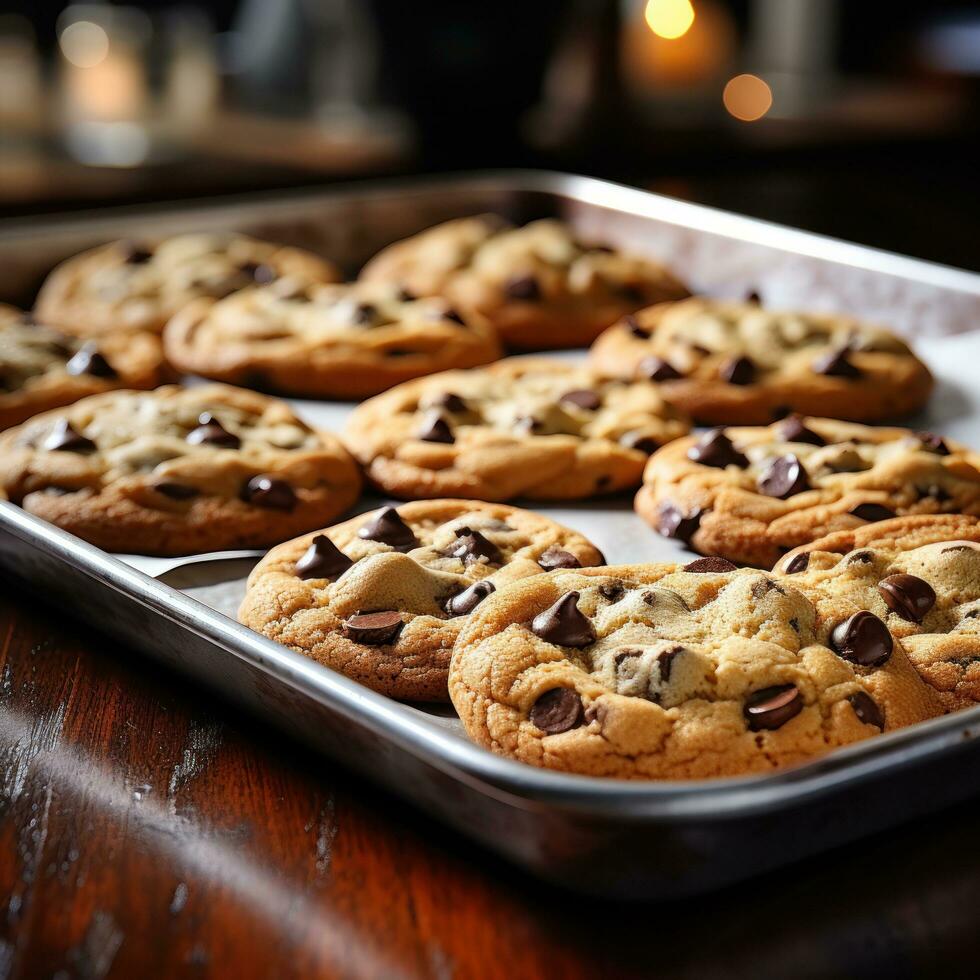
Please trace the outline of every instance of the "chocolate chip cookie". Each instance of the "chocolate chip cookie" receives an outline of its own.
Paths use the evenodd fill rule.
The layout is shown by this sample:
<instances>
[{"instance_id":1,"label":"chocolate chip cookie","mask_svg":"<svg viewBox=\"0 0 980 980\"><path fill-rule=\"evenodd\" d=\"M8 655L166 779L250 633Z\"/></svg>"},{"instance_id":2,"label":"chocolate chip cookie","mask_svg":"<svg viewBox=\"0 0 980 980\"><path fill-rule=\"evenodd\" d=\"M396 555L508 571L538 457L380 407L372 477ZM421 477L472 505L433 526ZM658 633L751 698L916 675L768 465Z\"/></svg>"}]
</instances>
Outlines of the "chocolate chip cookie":
<instances>
[{"instance_id":1,"label":"chocolate chip cookie","mask_svg":"<svg viewBox=\"0 0 980 980\"><path fill-rule=\"evenodd\" d=\"M925 405L934 385L930 372L903 341L887 330L836 315L769 311L756 304L695 298L661 304L627 317L600 336L590 351L590 364L604 377L650 379L658 382L665 397L700 422L711 424L765 424L791 411L857 421L878 421L903 416Z\"/></svg>"},{"instance_id":2,"label":"chocolate chip cookie","mask_svg":"<svg viewBox=\"0 0 980 980\"><path fill-rule=\"evenodd\" d=\"M902 541L911 542L923 529L911 529L890 539L886 547L863 546L844 555L827 551L808 551L784 566L781 580L804 592L814 604L818 624L832 624L831 641L841 649L850 649L856 640L873 635L884 637L880 622L904 650L925 681L934 688L947 711L970 706L980 701L980 537L975 520L971 530L973 540L943 540L909 549L900 548Z\"/></svg>"},{"instance_id":3,"label":"chocolate chip cookie","mask_svg":"<svg viewBox=\"0 0 980 980\"><path fill-rule=\"evenodd\" d=\"M929 433L794 416L767 427L719 429L680 440L657 452L648 463L635 505L638 513L660 533L685 540L698 552L769 568L786 552L829 534L904 515L954 513L980 515L980 456L967 448Z\"/></svg>"},{"instance_id":4,"label":"chocolate chip cookie","mask_svg":"<svg viewBox=\"0 0 980 980\"><path fill-rule=\"evenodd\" d=\"M680 299L689 292L662 264L601 245L592 245L579 241L572 229L558 220L539 220L517 229L495 216L486 215L447 222L386 248L364 267L361 278L399 283L417 295L443 295L459 309L474 309L488 318L508 346L518 349L554 349L584 346L623 315L661 301Z\"/></svg>"},{"instance_id":5,"label":"chocolate chip cookie","mask_svg":"<svg viewBox=\"0 0 980 980\"><path fill-rule=\"evenodd\" d=\"M941 714L941 705L884 626L840 632L840 625L819 619L813 602L803 593L769 574L735 567L719 558L706 558L684 567L666 564L558 571L514 584L490 596L471 616L456 644L449 677L449 693L470 738L492 750L537 766L590 775L624 778L691 779L759 773L806 761L837 748Z\"/></svg>"},{"instance_id":6,"label":"chocolate chip cookie","mask_svg":"<svg viewBox=\"0 0 980 980\"><path fill-rule=\"evenodd\" d=\"M514 581L555 569L602 564L603 556L586 538L540 515L504 505L458 500L433 500L388 507L273 548L252 573L239 615L241 623L382 693L407 700L447 701L447 672L454 641L473 610L490 595Z\"/></svg>"},{"instance_id":7,"label":"chocolate chip cookie","mask_svg":"<svg viewBox=\"0 0 980 980\"><path fill-rule=\"evenodd\" d=\"M71 404L84 397L117 388L149 389L158 385L163 379L163 356L159 339L145 334L122 337L107 337L86 343L33 322L31 316L11 307L0 304L0 429L6 429L44 411Z\"/></svg>"},{"instance_id":8,"label":"chocolate chip cookie","mask_svg":"<svg viewBox=\"0 0 980 980\"><path fill-rule=\"evenodd\" d=\"M164 331L168 359L180 369L214 379L294 395L327 398L364 398L414 378L447 369L472 367L494 361L502 354L495 333L484 318L472 313L463 314L440 298L416 299L391 282L367 282L342 285L315 285L301 290L280 279L265 286L251 287L222 300L203 298L191 302L172 319Z\"/></svg>"},{"instance_id":9,"label":"chocolate chip cookie","mask_svg":"<svg viewBox=\"0 0 980 980\"><path fill-rule=\"evenodd\" d=\"M0 483L11 499L29 511L107 550L154 555L170 555L269 545L327 523L345 511L358 497L361 481L357 466L335 437L309 428L282 402L251 392L219 384L189 388L169 386L150 392L118 391L88 397L65 409L44 413L0 435Z\"/></svg>"},{"instance_id":10,"label":"chocolate chip cookie","mask_svg":"<svg viewBox=\"0 0 980 980\"><path fill-rule=\"evenodd\" d=\"M300 287L309 283L338 281L339 273L332 264L308 252L232 234L184 234L156 242L119 241L86 251L65 261L50 274L38 294L35 310L37 319L79 336L92 336L120 330L143 330L160 333L169 319L188 302L201 296L220 298L256 283L286 280Z\"/></svg>"},{"instance_id":11,"label":"chocolate chip cookie","mask_svg":"<svg viewBox=\"0 0 980 980\"><path fill-rule=\"evenodd\" d=\"M649 452L686 432L690 426L662 400L652 386L599 381L585 370L567 364L531 358L514 358L483 368L446 372L403 384L362 404L351 414L343 440L375 484L394 497L412 499L450 496L503 501L521 496L534 499L580 499L605 494L637 485Z\"/></svg>"}]
</instances>

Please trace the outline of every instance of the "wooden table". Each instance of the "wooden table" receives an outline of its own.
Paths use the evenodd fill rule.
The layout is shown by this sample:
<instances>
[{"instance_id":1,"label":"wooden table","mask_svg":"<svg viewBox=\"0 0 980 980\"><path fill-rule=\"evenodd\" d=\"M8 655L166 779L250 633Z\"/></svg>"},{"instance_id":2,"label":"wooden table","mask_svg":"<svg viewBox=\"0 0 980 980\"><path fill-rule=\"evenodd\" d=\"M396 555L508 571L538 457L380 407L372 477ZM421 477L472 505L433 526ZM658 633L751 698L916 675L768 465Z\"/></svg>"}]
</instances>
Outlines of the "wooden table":
<instances>
[{"instance_id":1,"label":"wooden table","mask_svg":"<svg viewBox=\"0 0 980 980\"><path fill-rule=\"evenodd\" d=\"M0 978L291 977L718 977L849 976L976 975L980 912L980 869L974 804L708 897L661 906L605 903L564 893L530 879L323 758L316 756L206 693L191 693L182 679L0 582Z\"/></svg>"}]
</instances>

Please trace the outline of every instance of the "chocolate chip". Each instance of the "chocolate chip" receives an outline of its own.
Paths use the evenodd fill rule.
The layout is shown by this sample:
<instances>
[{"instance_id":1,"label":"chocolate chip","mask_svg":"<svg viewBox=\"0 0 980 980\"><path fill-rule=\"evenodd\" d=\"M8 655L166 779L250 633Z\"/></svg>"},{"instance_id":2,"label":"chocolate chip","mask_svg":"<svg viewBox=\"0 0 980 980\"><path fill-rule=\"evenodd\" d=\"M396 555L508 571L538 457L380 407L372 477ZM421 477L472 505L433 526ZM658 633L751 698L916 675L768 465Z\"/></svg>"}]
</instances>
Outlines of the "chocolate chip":
<instances>
[{"instance_id":1,"label":"chocolate chip","mask_svg":"<svg viewBox=\"0 0 980 980\"><path fill-rule=\"evenodd\" d=\"M160 482L152 485L152 489L166 497L175 500L187 500L192 499L198 496L200 492L197 488L183 484L171 482Z\"/></svg>"},{"instance_id":2,"label":"chocolate chip","mask_svg":"<svg viewBox=\"0 0 980 980\"><path fill-rule=\"evenodd\" d=\"M324 534L318 534L313 539L308 549L295 564L295 575L304 580L308 579L331 578L341 575L355 563L346 555Z\"/></svg>"},{"instance_id":3,"label":"chocolate chip","mask_svg":"<svg viewBox=\"0 0 980 980\"><path fill-rule=\"evenodd\" d=\"M859 691L845 698L851 705L857 717L862 723L870 724L884 731L885 723L884 714L876 702L865 691Z\"/></svg>"},{"instance_id":4,"label":"chocolate chip","mask_svg":"<svg viewBox=\"0 0 980 980\"><path fill-rule=\"evenodd\" d=\"M579 595L578 591L570 591L562 596L550 607L533 618L531 625L531 631L541 638L556 645L574 647L586 647L595 641L596 635L591 623L579 610L577 606Z\"/></svg>"},{"instance_id":5,"label":"chocolate chip","mask_svg":"<svg viewBox=\"0 0 980 980\"><path fill-rule=\"evenodd\" d=\"M943 456L950 455L950 451L943 438L930 432L921 431L916 433L916 437L921 441L923 449Z\"/></svg>"},{"instance_id":6,"label":"chocolate chip","mask_svg":"<svg viewBox=\"0 0 980 980\"><path fill-rule=\"evenodd\" d=\"M826 441L819 435L806 427L801 416L794 414L785 419L777 428L777 433L780 439L787 442L805 443L820 446L826 445Z\"/></svg>"},{"instance_id":7,"label":"chocolate chip","mask_svg":"<svg viewBox=\"0 0 980 980\"><path fill-rule=\"evenodd\" d=\"M750 694L744 705L744 713L750 730L756 731L777 729L799 714L803 707L803 699L795 685L788 684L769 687Z\"/></svg>"},{"instance_id":8,"label":"chocolate chip","mask_svg":"<svg viewBox=\"0 0 980 980\"><path fill-rule=\"evenodd\" d=\"M682 646L677 646L661 652L657 655L660 671L660 678L663 683L669 681L672 669L673 662L678 655L686 651Z\"/></svg>"},{"instance_id":9,"label":"chocolate chip","mask_svg":"<svg viewBox=\"0 0 980 980\"><path fill-rule=\"evenodd\" d=\"M634 430L623 434L620 438L619 443L626 448L635 449L648 455L650 455L660 448L660 443L653 437Z\"/></svg>"},{"instance_id":10,"label":"chocolate chip","mask_svg":"<svg viewBox=\"0 0 980 980\"><path fill-rule=\"evenodd\" d=\"M908 621L920 623L936 602L936 592L925 580L912 575L899 573L887 577L879 583L878 589L886 604L893 613Z\"/></svg>"},{"instance_id":11,"label":"chocolate chip","mask_svg":"<svg viewBox=\"0 0 980 980\"><path fill-rule=\"evenodd\" d=\"M719 468L724 468L730 465L745 469L749 464L748 460L742 453L735 449L733 444L722 428L715 428L704 435L687 451L687 457L693 461L702 465Z\"/></svg>"},{"instance_id":12,"label":"chocolate chip","mask_svg":"<svg viewBox=\"0 0 980 980\"><path fill-rule=\"evenodd\" d=\"M758 478L757 485L760 492L768 496L783 499L811 489L806 471L800 460L792 453L774 459L767 468Z\"/></svg>"},{"instance_id":13,"label":"chocolate chip","mask_svg":"<svg viewBox=\"0 0 980 980\"><path fill-rule=\"evenodd\" d=\"M402 302L411 302L418 298L412 291L405 287L401 287L397 293L397 299Z\"/></svg>"},{"instance_id":14,"label":"chocolate chip","mask_svg":"<svg viewBox=\"0 0 980 980\"><path fill-rule=\"evenodd\" d=\"M372 304L363 302L356 305L353 311L352 316L353 322L362 325L369 325L375 323L378 317L378 311L376 306Z\"/></svg>"},{"instance_id":15,"label":"chocolate chip","mask_svg":"<svg viewBox=\"0 0 980 980\"><path fill-rule=\"evenodd\" d=\"M635 316L629 315L624 318L623 322L626 329L635 337L639 339L649 339L652 332L641 325Z\"/></svg>"},{"instance_id":16,"label":"chocolate chip","mask_svg":"<svg viewBox=\"0 0 980 980\"><path fill-rule=\"evenodd\" d=\"M843 347L825 353L812 362L811 369L816 373L828 376L851 378L860 377L862 372L852 364L848 357L848 347Z\"/></svg>"},{"instance_id":17,"label":"chocolate chip","mask_svg":"<svg viewBox=\"0 0 980 980\"><path fill-rule=\"evenodd\" d=\"M874 503L863 503L856 506L849 511L849 514L865 521L874 522L891 519L896 516L895 512L888 508L880 504Z\"/></svg>"},{"instance_id":18,"label":"chocolate chip","mask_svg":"<svg viewBox=\"0 0 980 980\"><path fill-rule=\"evenodd\" d=\"M674 366L667 361L657 356L647 356L638 364L638 375L653 381L662 382L679 379L684 376Z\"/></svg>"},{"instance_id":19,"label":"chocolate chip","mask_svg":"<svg viewBox=\"0 0 980 980\"><path fill-rule=\"evenodd\" d=\"M508 279L504 286L505 294L512 299L531 302L539 300L541 296L541 290L537 279L532 276L518 276Z\"/></svg>"},{"instance_id":20,"label":"chocolate chip","mask_svg":"<svg viewBox=\"0 0 980 980\"><path fill-rule=\"evenodd\" d=\"M278 278L278 274L272 266L266 263L259 263L252 261L240 264L239 268L241 272L248 276L258 285L266 285L274 281Z\"/></svg>"},{"instance_id":21,"label":"chocolate chip","mask_svg":"<svg viewBox=\"0 0 980 980\"><path fill-rule=\"evenodd\" d=\"M226 430L219 420L205 412L198 417L199 426L187 433L186 442L192 445L213 445L223 448L236 449L241 446L241 441L238 436Z\"/></svg>"},{"instance_id":22,"label":"chocolate chip","mask_svg":"<svg viewBox=\"0 0 980 980\"><path fill-rule=\"evenodd\" d=\"M531 416L519 416L514 420L513 425L514 430L518 433L528 435L540 430L544 426L539 420Z\"/></svg>"},{"instance_id":23,"label":"chocolate chip","mask_svg":"<svg viewBox=\"0 0 980 980\"><path fill-rule=\"evenodd\" d=\"M465 321L461 314L455 308L449 308L441 314L442 318L456 323L462 326L466 326Z\"/></svg>"},{"instance_id":24,"label":"chocolate chip","mask_svg":"<svg viewBox=\"0 0 980 980\"><path fill-rule=\"evenodd\" d=\"M479 532L465 526L456 529L457 540L447 549L446 555L463 560L467 564L476 562L483 558L490 564L500 565L504 563L503 557L496 545Z\"/></svg>"},{"instance_id":25,"label":"chocolate chip","mask_svg":"<svg viewBox=\"0 0 980 980\"><path fill-rule=\"evenodd\" d=\"M435 408L442 408L453 413L461 413L466 411L467 406L465 400L457 394L450 392L444 392L437 395L431 399L430 404Z\"/></svg>"},{"instance_id":26,"label":"chocolate chip","mask_svg":"<svg viewBox=\"0 0 980 980\"><path fill-rule=\"evenodd\" d=\"M608 601L612 603L618 602L625 595L625 587L619 582L601 584L598 589L599 593Z\"/></svg>"},{"instance_id":27,"label":"chocolate chip","mask_svg":"<svg viewBox=\"0 0 980 980\"><path fill-rule=\"evenodd\" d=\"M414 532L404 521L394 507L385 507L358 530L358 535L361 539L377 541L396 548L411 548L416 546L418 542Z\"/></svg>"},{"instance_id":28,"label":"chocolate chip","mask_svg":"<svg viewBox=\"0 0 980 980\"><path fill-rule=\"evenodd\" d=\"M576 389L567 392L559 397L559 403L568 403L589 411L595 411L601 406L602 400L599 394L593 390L585 389Z\"/></svg>"},{"instance_id":29,"label":"chocolate chip","mask_svg":"<svg viewBox=\"0 0 980 980\"><path fill-rule=\"evenodd\" d=\"M132 265L144 264L150 261L153 257L153 252L149 249L134 241L122 241L119 246L123 254L124 261Z\"/></svg>"},{"instance_id":30,"label":"chocolate chip","mask_svg":"<svg viewBox=\"0 0 980 980\"><path fill-rule=\"evenodd\" d=\"M117 377L117 373L94 343L89 342L83 345L65 365L65 369L69 375L76 376L85 374L95 377L109 379Z\"/></svg>"},{"instance_id":31,"label":"chocolate chip","mask_svg":"<svg viewBox=\"0 0 980 980\"><path fill-rule=\"evenodd\" d=\"M557 569L577 568L581 567L581 563L576 556L554 545L545 550L539 558L537 564L546 571Z\"/></svg>"},{"instance_id":32,"label":"chocolate chip","mask_svg":"<svg viewBox=\"0 0 980 980\"><path fill-rule=\"evenodd\" d=\"M43 449L51 451L61 451L85 454L94 452L97 448L95 443L77 431L66 418L62 418L56 422L51 431L41 444Z\"/></svg>"},{"instance_id":33,"label":"chocolate chip","mask_svg":"<svg viewBox=\"0 0 980 980\"><path fill-rule=\"evenodd\" d=\"M784 590L775 582L770 579L764 578L760 578L753 582L751 588L751 592L754 598L761 599L765 597L769 592L774 591L781 595L785 595Z\"/></svg>"},{"instance_id":34,"label":"chocolate chip","mask_svg":"<svg viewBox=\"0 0 980 980\"><path fill-rule=\"evenodd\" d=\"M495 591L495 587L489 580L481 580L448 600L445 606L446 611L452 616L460 616L469 614L488 596Z\"/></svg>"},{"instance_id":35,"label":"chocolate chip","mask_svg":"<svg viewBox=\"0 0 980 980\"><path fill-rule=\"evenodd\" d=\"M692 573L722 573L736 570L737 566L728 560L720 557L712 556L697 559L684 566L683 570Z\"/></svg>"},{"instance_id":36,"label":"chocolate chip","mask_svg":"<svg viewBox=\"0 0 980 980\"><path fill-rule=\"evenodd\" d=\"M583 721L583 711L581 699L577 692L568 688L553 688L543 694L536 700L529 713L529 719L538 729L549 735L560 734L580 726Z\"/></svg>"},{"instance_id":37,"label":"chocolate chip","mask_svg":"<svg viewBox=\"0 0 980 980\"><path fill-rule=\"evenodd\" d=\"M863 610L856 613L836 626L830 633L831 646L845 659L862 666L873 667L882 665L890 658L893 647L892 637L884 623L872 613Z\"/></svg>"},{"instance_id":38,"label":"chocolate chip","mask_svg":"<svg viewBox=\"0 0 980 980\"><path fill-rule=\"evenodd\" d=\"M690 515L686 515L674 504L668 501L661 505L658 512L657 530L664 536L677 539L689 544L700 524L702 513L700 509L695 508Z\"/></svg>"},{"instance_id":39,"label":"chocolate chip","mask_svg":"<svg viewBox=\"0 0 980 980\"><path fill-rule=\"evenodd\" d=\"M739 356L724 363L719 370L720 378L730 384L742 386L753 383L756 377L756 367L753 361L745 356Z\"/></svg>"},{"instance_id":40,"label":"chocolate chip","mask_svg":"<svg viewBox=\"0 0 980 980\"><path fill-rule=\"evenodd\" d=\"M344 636L359 643L367 645L385 645L395 642L404 624L400 612L389 610L351 616L342 626Z\"/></svg>"},{"instance_id":41,"label":"chocolate chip","mask_svg":"<svg viewBox=\"0 0 980 980\"><path fill-rule=\"evenodd\" d=\"M916 488L917 495L919 500L929 498L933 499L938 503L945 503L953 498L944 487L938 484L931 484L924 488Z\"/></svg>"},{"instance_id":42,"label":"chocolate chip","mask_svg":"<svg viewBox=\"0 0 980 980\"><path fill-rule=\"evenodd\" d=\"M250 479L243 490L243 499L250 504L269 509L291 511L297 503L297 497L292 487L286 481L267 475L259 475Z\"/></svg>"},{"instance_id":43,"label":"chocolate chip","mask_svg":"<svg viewBox=\"0 0 980 980\"><path fill-rule=\"evenodd\" d=\"M808 568L810 560L810 552L802 552L793 557L785 566L785 572L788 574L794 574L803 572Z\"/></svg>"},{"instance_id":44,"label":"chocolate chip","mask_svg":"<svg viewBox=\"0 0 980 980\"><path fill-rule=\"evenodd\" d=\"M846 559L846 564L871 564L874 559L870 551L854 551Z\"/></svg>"},{"instance_id":45,"label":"chocolate chip","mask_svg":"<svg viewBox=\"0 0 980 980\"><path fill-rule=\"evenodd\" d=\"M755 305L760 305L762 301L760 294L757 290L750 290L746 296L745 301L747 303Z\"/></svg>"},{"instance_id":46,"label":"chocolate chip","mask_svg":"<svg viewBox=\"0 0 980 980\"><path fill-rule=\"evenodd\" d=\"M428 442L448 444L454 443L454 435L451 427L439 411L435 410L426 414L416 435L417 439Z\"/></svg>"}]
</instances>

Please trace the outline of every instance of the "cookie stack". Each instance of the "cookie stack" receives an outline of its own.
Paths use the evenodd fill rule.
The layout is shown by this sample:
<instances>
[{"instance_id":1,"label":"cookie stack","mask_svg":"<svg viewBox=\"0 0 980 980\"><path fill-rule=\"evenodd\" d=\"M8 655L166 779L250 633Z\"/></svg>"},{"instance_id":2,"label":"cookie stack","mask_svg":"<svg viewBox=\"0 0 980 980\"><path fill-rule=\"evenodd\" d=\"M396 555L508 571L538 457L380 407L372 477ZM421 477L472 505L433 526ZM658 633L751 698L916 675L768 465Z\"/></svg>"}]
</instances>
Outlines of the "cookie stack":
<instances>
[{"instance_id":1,"label":"cookie stack","mask_svg":"<svg viewBox=\"0 0 980 980\"><path fill-rule=\"evenodd\" d=\"M309 253L237 235L183 235L152 243L116 242L68 260L43 285L33 312L0 311L0 496L110 551L179 554L275 545L251 572L240 614L241 623L391 698L452 703L472 740L525 763L577 773L625 778L690 779L765 772L980 701L980 455L938 434L879 424L923 407L934 385L929 371L904 341L884 329L841 316L765 310L760 304L696 297L661 263L580 238L563 222L548 219L516 227L492 215L448 222L384 249L348 284L332 264ZM612 564L587 537L516 501L587 501L636 490L637 533L675 538L702 556L685 563ZM308 425L289 405L269 395L358 401L339 437ZM338 521L358 502L364 483L401 503ZM584 362L501 354L588 346ZM158 386L181 373L208 378L209 384Z\"/></svg>"}]
</instances>

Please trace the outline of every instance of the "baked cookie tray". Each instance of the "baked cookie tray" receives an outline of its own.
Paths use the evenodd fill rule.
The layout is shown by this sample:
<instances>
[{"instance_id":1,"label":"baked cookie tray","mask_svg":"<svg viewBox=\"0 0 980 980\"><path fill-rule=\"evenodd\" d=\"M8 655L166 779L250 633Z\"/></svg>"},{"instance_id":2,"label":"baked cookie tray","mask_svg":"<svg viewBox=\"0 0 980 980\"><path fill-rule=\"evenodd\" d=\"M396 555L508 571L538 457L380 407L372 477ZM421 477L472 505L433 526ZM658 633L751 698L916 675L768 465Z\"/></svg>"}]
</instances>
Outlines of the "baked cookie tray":
<instances>
[{"instance_id":1,"label":"baked cookie tray","mask_svg":"<svg viewBox=\"0 0 980 980\"><path fill-rule=\"evenodd\" d=\"M254 557L212 556L203 561L111 556L7 503L0 503L0 571L29 583L50 602L238 702L538 876L586 893L627 898L665 898L703 892L842 844L965 798L980 784L980 706L853 745L808 764L764 776L691 782L626 782L548 772L494 755L466 740L452 710L395 703L235 623L233 617ZM57 260L112 238L153 236L192 230L237 230L314 249L344 264L351 274L382 245L453 217L493 210L520 221L547 216L562 216L586 236L663 258L701 292L737 298L757 289L767 304L847 312L881 321L914 338L940 381L923 426L980 445L980 398L970 368L980 362L980 315L980 276L845 243L583 177L534 172L512 172L400 183L362 183L344 188L162 208L127 209L19 224L0 221L0 299L28 305L39 282ZM660 537L633 515L628 498L555 507L526 504L589 535L613 563L689 559L676 543ZM351 406L318 402L295 402L308 421L337 429ZM378 500L365 498L358 509L376 507Z\"/></svg>"}]
</instances>

